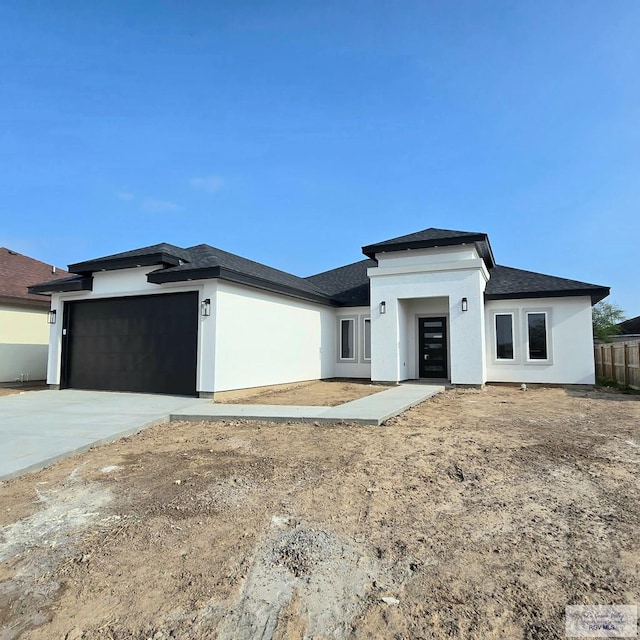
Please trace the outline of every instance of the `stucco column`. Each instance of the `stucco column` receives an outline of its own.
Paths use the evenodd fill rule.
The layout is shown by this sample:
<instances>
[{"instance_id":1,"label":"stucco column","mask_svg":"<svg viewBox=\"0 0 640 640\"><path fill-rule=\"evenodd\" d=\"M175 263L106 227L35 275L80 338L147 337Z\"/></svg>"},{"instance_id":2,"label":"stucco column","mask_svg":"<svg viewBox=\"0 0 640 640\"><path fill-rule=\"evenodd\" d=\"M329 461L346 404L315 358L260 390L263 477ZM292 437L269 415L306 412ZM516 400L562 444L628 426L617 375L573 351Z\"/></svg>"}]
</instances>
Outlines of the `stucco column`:
<instances>
[{"instance_id":1,"label":"stucco column","mask_svg":"<svg viewBox=\"0 0 640 640\"><path fill-rule=\"evenodd\" d=\"M372 290L371 309L371 381L386 382L398 382L400 378L400 330L399 307L397 299L393 298L385 299L375 297ZM380 304L383 300L385 304L385 313L380 313Z\"/></svg>"},{"instance_id":2,"label":"stucco column","mask_svg":"<svg viewBox=\"0 0 640 640\"><path fill-rule=\"evenodd\" d=\"M204 284L200 293L200 305L203 300L210 300L210 316L199 315L198 348L197 390L200 395L213 395L214 390L215 372L216 323L217 313L217 285L215 281L209 281Z\"/></svg>"}]
</instances>

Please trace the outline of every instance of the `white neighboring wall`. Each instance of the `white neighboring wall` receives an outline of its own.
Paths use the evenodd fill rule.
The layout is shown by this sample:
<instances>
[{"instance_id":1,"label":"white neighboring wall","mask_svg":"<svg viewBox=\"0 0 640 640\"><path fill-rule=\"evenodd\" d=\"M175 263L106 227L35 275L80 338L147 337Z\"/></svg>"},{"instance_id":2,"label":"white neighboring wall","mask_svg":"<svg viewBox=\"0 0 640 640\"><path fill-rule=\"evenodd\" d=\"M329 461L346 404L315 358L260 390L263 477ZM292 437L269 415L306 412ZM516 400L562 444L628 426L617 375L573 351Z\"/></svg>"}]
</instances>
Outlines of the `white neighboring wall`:
<instances>
[{"instance_id":1,"label":"white neighboring wall","mask_svg":"<svg viewBox=\"0 0 640 640\"><path fill-rule=\"evenodd\" d=\"M48 308L31 308L27 306L2 303L0 307L0 383L24 380L42 380L46 379L48 341L49 331L47 321Z\"/></svg>"},{"instance_id":2,"label":"white neighboring wall","mask_svg":"<svg viewBox=\"0 0 640 640\"><path fill-rule=\"evenodd\" d=\"M215 361L214 392L334 377L336 309L325 306L220 280L217 284L216 304L212 313L215 317Z\"/></svg>"},{"instance_id":3,"label":"white neighboring wall","mask_svg":"<svg viewBox=\"0 0 640 640\"><path fill-rule=\"evenodd\" d=\"M524 299L487 301L485 307L487 363L487 382L499 382L567 384L595 384L595 369L593 345L591 299L586 296L581 297ZM528 360L526 312L547 312L547 339L548 359L544 361ZM497 360L495 342L495 313L512 313L514 318L514 361Z\"/></svg>"}]
</instances>

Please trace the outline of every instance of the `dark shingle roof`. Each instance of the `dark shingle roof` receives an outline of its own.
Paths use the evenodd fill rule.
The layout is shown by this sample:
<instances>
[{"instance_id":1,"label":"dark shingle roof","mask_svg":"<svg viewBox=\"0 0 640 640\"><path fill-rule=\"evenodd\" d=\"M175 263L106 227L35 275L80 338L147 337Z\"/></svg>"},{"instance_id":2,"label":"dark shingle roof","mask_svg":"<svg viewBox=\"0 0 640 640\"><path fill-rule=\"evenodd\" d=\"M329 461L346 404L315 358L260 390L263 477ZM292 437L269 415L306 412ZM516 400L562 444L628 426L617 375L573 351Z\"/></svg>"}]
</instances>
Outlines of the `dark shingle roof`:
<instances>
[{"instance_id":1,"label":"dark shingle roof","mask_svg":"<svg viewBox=\"0 0 640 640\"><path fill-rule=\"evenodd\" d=\"M148 275L149 282L159 283L218 277L235 282L307 299L327 304L331 303L330 297L323 291L307 280L279 270L208 245L202 244L187 249L189 260L185 264L155 271Z\"/></svg>"},{"instance_id":2,"label":"dark shingle roof","mask_svg":"<svg viewBox=\"0 0 640 640\"><path fill-rule=\"evenodd\" d=\"M370 289L367 269L377 265L374 259L364 260L304 278L299 277L205 244L197 245L186 249L164 243L75 264L70 266L78 275L59 282L47 282L30 288L31 293L49 293L55 291L70 291L91 290L93 271L157 265L163 267L150 272L147 277L148 281L157 284L216 278L333 306L366 306L370 304ZM485 262L490 255L490 278L485 293L486 300L572 296L590 296L594 303L607 296L610 290L606 287L493 264L486 234L435 229L428 229L421 232L400 237L371 247L385 247L389 250L395 250L404 243L418 242L423 246L437 246L470 242L483 248Z\"/></svg>"},{"instance_id":3,"label":"dark shingle roof","mask_svg":"<svg viewBox=\"0 0 640 640\"><path fill-rule=\"evenodd\" d=\"M485 291L485 299L502 299L548 297L577 296L591 296L593 304L609 295L609 288L602 286L582 282L504 266L497 265L489 270L490 278Z\"/></svg>"},{"instance_id":4,"label":"dark shingle roof","mask_svg":"<svg viewBox=\"0 0 640 640\"><path fill-rule=\"evenodd\" d=\"M370 258L375 258L376 253L443 246L452 246L474 243L479 254L485 261L488 267L494 266L495 262L487 234L480 232L471 232L433 228L429 228L424 230L362 247L363 253Z\"/></svg>"},{"instance_id":5,"label":"dark shingle roof","mask_svg":"<svg viewBox=\"0 0 640 640\"><path fill-rule=\"evenodd\" d=\"M625 320L617 325L622 335L640 335L640 316L637 317Z\"/></svg>"},{"instance_id":6,"label":"dark shingle roof","mask_svg":"<svg viewBox=\"0 0 640 640\"><path fill-rule=\"evenodd\" d=\"M370 295L369 278L367 274L367 269L378 265L374 260L367 259L305 278L327 293L333 299L343 306L368 306L370 302Z\"/></svg>"},{"instance_id":7,"label":"dark shingle roof","mask_svg":"<svg viewBox=\"0 0 640 640\"><path fill-rule=\"evenodd\" d=\"M49 301L29 292L29 287L45 279L59 279L69 275L65 270L54 268L50 265L3 247L0 250L0 299L18 304L33 304L41 306L49 306Z\"/></svg>"}]
</instances>

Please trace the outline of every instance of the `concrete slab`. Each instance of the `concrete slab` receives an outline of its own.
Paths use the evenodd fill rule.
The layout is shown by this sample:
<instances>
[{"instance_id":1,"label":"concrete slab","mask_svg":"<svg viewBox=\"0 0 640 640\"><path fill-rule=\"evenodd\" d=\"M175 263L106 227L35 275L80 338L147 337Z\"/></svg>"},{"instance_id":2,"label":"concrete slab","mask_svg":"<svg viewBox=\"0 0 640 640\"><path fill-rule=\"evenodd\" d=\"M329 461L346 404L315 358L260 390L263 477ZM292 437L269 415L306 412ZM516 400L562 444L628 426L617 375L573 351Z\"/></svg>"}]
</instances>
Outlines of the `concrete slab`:
<instances>
[{"instance_id":1,"label":"concrete slab","mask_svg":"<svg viewBox=\"0 0 640 640\"><path fill-rule=\"evenodd\" d=\"M152 425L168 421L171 413L186 407L209 403L205 400L172 396L69 390L55 391L43 390L0 397L0 481L42 468L58 460L86 450L95 445L116 440L121 437L132 434Z\"/></svg>"},{"instance_id":2,"label":"concrete slab","mask_svg":"<svg viewBox=\"0 0 640 640\"><path fill-rule=\"evenodd\" d=\"M170 420L216 421L238 419L278 422L296 421L329 423L350 422L366 425L381 425L387 420L422 402L444 390L445 386L419 383L406 383L357 400L333 407L270 405L240 405L208 403L190 407L171 414Z\"/></svg>"}]
</instances>

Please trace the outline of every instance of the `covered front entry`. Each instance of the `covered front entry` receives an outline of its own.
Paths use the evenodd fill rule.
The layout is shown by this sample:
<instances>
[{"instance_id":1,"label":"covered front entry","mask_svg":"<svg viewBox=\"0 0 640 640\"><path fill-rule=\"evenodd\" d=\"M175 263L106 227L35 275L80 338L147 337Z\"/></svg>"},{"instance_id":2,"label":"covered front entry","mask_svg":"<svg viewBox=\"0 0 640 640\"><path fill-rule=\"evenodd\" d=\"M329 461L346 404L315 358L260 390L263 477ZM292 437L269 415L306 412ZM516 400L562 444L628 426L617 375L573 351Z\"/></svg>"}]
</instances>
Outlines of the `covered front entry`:
<instances>
[{"instance_id":1,"label":"covered front entry","mask_svg":"<svg viewBox=\"0 0 640 640\"><path fill-rule=\"evenodd\" d=\"M185 395L196 395L198 318L198 292L182 293L112 298L65 303L63 329L61 387L66 388Z\"/></svg>"},{"instance_id":2,"label":"covered front entry","mask_svg":"<svg viewBox=\"0 0 640 640\"><path fill-rule=\"evenodd\" d=\"M447 329L446 316L436 317L418 317L418 329L419 333L418 340L419 351L418 356L418 374L420 378L432 378L443 379L448 377Z\"/></svg>"}]
</instances>

